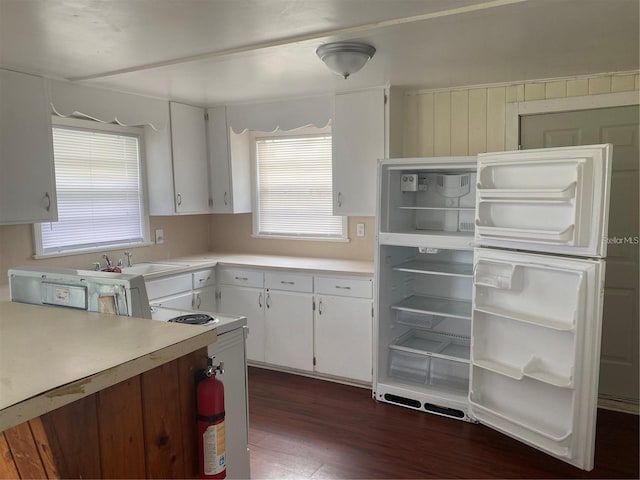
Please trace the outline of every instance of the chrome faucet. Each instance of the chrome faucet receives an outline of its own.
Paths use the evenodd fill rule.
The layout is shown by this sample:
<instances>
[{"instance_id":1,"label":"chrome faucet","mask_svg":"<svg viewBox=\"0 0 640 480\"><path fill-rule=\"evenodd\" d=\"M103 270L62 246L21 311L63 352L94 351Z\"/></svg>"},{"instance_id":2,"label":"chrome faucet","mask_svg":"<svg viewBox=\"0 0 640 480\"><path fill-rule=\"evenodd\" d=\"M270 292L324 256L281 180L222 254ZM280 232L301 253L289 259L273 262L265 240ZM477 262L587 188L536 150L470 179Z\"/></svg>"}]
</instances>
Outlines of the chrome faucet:
<instances>
[{"instance_id":1,"label":"chrome faucet","mask_svg":"<svg viewBox=\"0 0 640 480\"><path fill-rule=\"evenodd\" d=\"M103 254L102 256L105 261L106 267L107 268L112 268L113 266L112 262L106 254Z\"/></svg>"},{"instance_id":2,"label":"chrome faucet","mask_svg":"<svg viewBox=\"0 0 640 480\"><path fill-rule=\"evenodd\" d=\"M131 259L133 255L130 251L125 251L124 254L127 258L127 267L132 267L132 263Z\"/></svg>"}]
</instances>

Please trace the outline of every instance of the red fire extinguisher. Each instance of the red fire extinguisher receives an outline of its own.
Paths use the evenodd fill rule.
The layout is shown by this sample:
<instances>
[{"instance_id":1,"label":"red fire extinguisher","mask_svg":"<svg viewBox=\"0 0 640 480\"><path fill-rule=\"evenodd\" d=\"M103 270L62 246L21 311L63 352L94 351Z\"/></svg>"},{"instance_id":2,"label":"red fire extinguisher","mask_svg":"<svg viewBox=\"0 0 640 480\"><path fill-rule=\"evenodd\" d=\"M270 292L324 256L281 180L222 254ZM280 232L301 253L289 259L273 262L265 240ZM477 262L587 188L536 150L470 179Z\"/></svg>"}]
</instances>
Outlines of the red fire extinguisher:
<instances>
[{"instance_id":1,"label":"red fire extinguisher","mask_svg":"<svg viewBox=\"0 0 640 480\"><path fill-rule=\"evenodd\" d=\"M213 358L209 357L209 365L202 378L197 385L197 424L198 434L199 468L200 479L226 479L226 455L225 430L224 385L216 376L216 372L224 373L223 362L218 366L213 367Z\"/></svg>"}]
</instances>

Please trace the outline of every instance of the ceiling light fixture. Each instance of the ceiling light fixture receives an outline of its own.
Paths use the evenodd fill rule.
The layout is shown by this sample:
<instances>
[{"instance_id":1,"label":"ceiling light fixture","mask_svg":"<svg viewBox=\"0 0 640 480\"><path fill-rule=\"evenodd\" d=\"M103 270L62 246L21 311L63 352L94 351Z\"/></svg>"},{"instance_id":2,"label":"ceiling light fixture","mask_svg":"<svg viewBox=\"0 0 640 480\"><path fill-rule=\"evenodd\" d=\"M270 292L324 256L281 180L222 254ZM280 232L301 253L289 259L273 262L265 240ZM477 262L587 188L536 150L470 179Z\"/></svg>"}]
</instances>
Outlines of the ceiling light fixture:
<instances>
[{"instance_id":1,"label":"ceiling light fixture","mask_svg":"<svg viewBox=\"0 0 640 480\"><path fill-rule=\"evenodd\" d=\"M372 58L376 51L374 47L366 44L351 42L335 42L322 45L317 48L316 53L321 60L334 72L342 76L346 79L352 74L357 72L364 66L366 62Z\"/></svg>"}]
</instances>

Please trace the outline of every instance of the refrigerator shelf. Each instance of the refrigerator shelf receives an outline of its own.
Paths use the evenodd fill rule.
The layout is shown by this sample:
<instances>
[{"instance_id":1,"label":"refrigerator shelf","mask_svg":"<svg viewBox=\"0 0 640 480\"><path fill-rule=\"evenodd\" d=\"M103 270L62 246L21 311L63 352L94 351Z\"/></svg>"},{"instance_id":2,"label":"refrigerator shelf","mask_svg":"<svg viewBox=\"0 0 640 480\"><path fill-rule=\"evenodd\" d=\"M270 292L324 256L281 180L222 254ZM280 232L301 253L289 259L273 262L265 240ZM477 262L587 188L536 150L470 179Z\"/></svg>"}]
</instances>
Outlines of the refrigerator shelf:
<instances>
[{"instance_id":1,"label":"refrigerator shelf","mask_svg":"<svg viewBox=\"0 0 640 480\"><path fill-rule=\"evenodd\" d=\"M416 354L433 356L453 361L469 363L470 353L470 341L467 337L447 335L420 331L413 329L403 335L397 338L394 343L389 345L389 349L400 350Z\"/></svg>"},{"instance_id":2,"label":"refrigerator shelf","mask_svg":"<svg viewBox=\"0 0 640 480\"><path fill-rule=\"evenodd\" d=\"M416 260L412 261L406 262L393 267L393 270L413 273L437 275L455 276L464 277L472 277L473 273L473 268L471 264L444 262L424 262Z\"/></svg>"},{"instance_id":3,"label":"refrigerator shelf","mask_svg":"<svg viewBox=\"0 0 640 480\"><path fill-rule=\"evenodd\" d=\"M485 306L476 304L475 311L476 311L516 321L536 325L555 330L571 332L575 330L575 317L570 321L540 317L529 314L528 315L520 314L515 315L509 311L494 307Z\"/></svg>"},{"instance_id":4,"label":"refrigerator shelf","mask_svg":"<svg viewBox=\"0 0 640 480\"><path fill-rule=\"evenodd\" d=\"M560 388L573 388L573 377L568 377L556 374L545 369L540 359L533 356L526 365L520 368L487 359L473 359L473 365L493 372L499 374L507 376L515 380L522 380L525 376Z\"/></svg>"},{"instance_id":5,"label":"refrigerator shelf","mask_svg":"<svg viewBox=\"0 0 640 480\"><path fill-rule=\"evenodd\" d=\"M433 314L441 316L465 319L471 319L472 305L470 301L438 297L432 297L417 295L413 295L390 307L391 309L428 314Z\"/></svg>"},{"instance_id":6,"label":"refrigerator shelf","mask_svg":"<svg viewBox=\"0 0 640 480\"><path fill-rule=\"evenodd\" d=\"M440 210L463 211L475 211L475 206L469 207L452 207L442 206L438 207L432 206L398 206L397 209L404 210Z\"/></svg>"}]
</instances>

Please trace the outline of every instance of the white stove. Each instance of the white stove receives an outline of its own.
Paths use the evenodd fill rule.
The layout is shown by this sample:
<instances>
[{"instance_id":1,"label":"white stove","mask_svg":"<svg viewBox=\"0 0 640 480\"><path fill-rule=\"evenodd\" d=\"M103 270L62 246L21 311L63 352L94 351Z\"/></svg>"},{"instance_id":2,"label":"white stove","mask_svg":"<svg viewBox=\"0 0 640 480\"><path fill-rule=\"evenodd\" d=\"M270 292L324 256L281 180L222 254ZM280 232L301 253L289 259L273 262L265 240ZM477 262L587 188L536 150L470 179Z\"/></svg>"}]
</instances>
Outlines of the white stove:
<instances>
[{"instance_id":1,"label":"white stove","mask_svg":"<svg viewBox=\"0 0 640 480\"><path fill-rule=\"evenodd\" d=\"M176 309L164 307L158 307L151 305L151 318L155 320L162 321L188 324L196 326L215 326L218 334L222 334L226 332L246 325L246 318L241 316L232 316L209 312Z\"/></svg>"}]
</instances>

